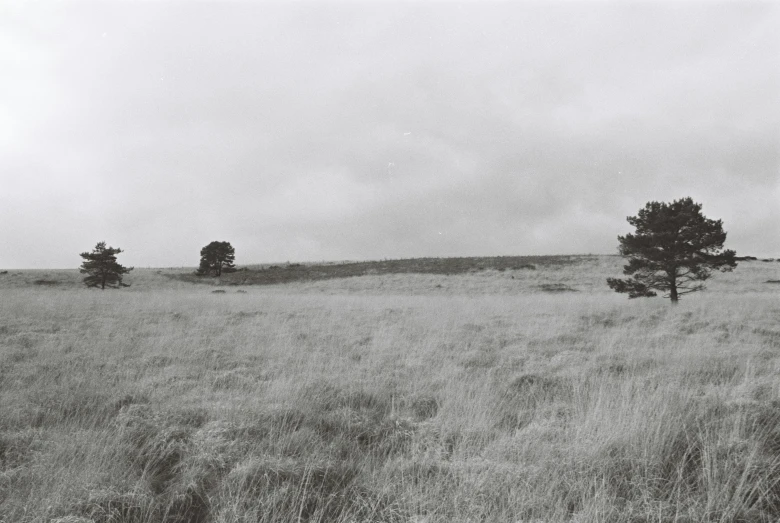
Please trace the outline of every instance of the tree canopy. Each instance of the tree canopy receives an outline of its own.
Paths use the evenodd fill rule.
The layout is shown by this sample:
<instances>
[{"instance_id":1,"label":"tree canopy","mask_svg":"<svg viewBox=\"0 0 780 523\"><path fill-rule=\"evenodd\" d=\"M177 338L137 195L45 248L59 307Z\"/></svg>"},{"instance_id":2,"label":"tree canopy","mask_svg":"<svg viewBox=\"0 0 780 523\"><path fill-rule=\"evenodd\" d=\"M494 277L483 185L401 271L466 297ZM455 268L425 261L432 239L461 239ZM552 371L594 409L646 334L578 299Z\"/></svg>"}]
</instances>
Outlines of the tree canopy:
<instances>
[{"instance_id":1,"label":"tree canopy","mask_svg":"<svg viewBox=\"0 0 780 523\"><path fill-rule=\"evenodd\" d=\"M236 269L234 263L235 255L235 251L229 242L223 241L213 241L201 249L200 254L201 257L199 267L197 271L197 275L208 275L221 276L222 273L234 272Z\"/></svg>"},{"instance_id":2,"label":"tree canopy","mask_svg":"<svg viewBox=\"0 0 780 523\"><path fill-rule=\"evenodd\" d=\"M680 296L705 289L703 282L709 278L713 270L730 271L737 265L734 250L721 250L726 239L721 220L711 220L701 214L702 206L688 197L669 203L651 201L634 216L627 217L627 221L636 229L635 233L618 237L620 254L628 259L628 264L624 266L624 274L631 277L627 279L608 278L607 283L616 292L628 294L629 298L657 296L656 291L660 291L675 304Z\"/></svg>"},{"instance_id":3,"label":"tree canopy","mask_svg":"<svg viewBox=\"0 0 780 523\"><path fill-rule=\"evenodd\" d=\"M83 280L84 284L90 287L99 287L104 290L107 286L112 287L129 286L122 282L123 275L133 270L133 268L127 268L118 263L116 256L124 251L118 248L107 247L106 242L102 241L97 243L92 252L86 252L79 254L84 260L80 268L80 273L88 275Z\"/></svg>"}]
</instances>

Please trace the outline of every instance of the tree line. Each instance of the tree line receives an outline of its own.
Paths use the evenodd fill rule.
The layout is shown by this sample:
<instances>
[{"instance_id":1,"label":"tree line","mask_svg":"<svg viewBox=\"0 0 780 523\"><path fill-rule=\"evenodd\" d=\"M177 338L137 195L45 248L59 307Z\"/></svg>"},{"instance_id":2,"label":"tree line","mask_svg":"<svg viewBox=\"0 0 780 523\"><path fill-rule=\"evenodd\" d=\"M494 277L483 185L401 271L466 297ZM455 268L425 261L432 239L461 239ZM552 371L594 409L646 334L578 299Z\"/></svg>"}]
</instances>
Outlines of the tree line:
<instances>
[{"instance_id":1,"label":"tree line","mask_svg":"<svg viewBox=\"0 0 780 523\"><path fill-rule=\"evenodd\" d=\"M629 299L656 296L660 292L675 305L683 295L703 290L705 281L710 278L714 270L724 272L733 270L737 266L735 250L723 250L726 234L721 220L708 219L701 213L702 205L687 197L668 203L650 201L634 216L627 217L627 222L635 228L635 233L618 236L619 253L629 261L622 270L627 279L607 278L607 285L616 292L628 294ZM83 281L89 287L126 287L121 278L133 269L124 267L117 262L116 255L124 252L118 248L107 247L105 242L99 242L92 251L80 255L84 260L79 271L87 275ZM218 276L235 271L235 249L227 241L213 241L200 250L200 262L196 273L201 276Z\"/></svg>"},{"instance_id":2,"label":"tree line","mask_svg":"<svg viewBox=\"0 0 780 523\"><path fill-rule=\"evenodd\" d=\"M118 263L116 256L124 251L120 249L107 246L105 240L97 243L91 252L86 252L79 254L84 260L80 268L80 273L88 275L82 281L88 287L112 288L126 287L130 285L122 282L123 276L133 270L133 267L127 268ZM229 242L223 241L213 241L200 250L201 259L196 274L203 276L211 275L218 277L225 273L235 272L235 250Z\"/></svg>"}]
</instances>

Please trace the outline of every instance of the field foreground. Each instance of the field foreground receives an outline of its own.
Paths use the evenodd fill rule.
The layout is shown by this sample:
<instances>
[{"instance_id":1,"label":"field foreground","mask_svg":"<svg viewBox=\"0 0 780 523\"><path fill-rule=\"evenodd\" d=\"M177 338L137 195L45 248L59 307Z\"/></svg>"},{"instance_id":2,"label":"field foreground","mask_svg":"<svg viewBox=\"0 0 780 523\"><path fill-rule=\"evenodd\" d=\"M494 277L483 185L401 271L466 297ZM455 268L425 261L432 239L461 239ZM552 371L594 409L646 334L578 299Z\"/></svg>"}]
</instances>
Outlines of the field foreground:
<instances>
[{"instance_id":1,"label":"field foreground","mask_svg":"<svg viewBox=\"0 0 780 523\"><path fill-rule=\"evenodd\" d=\"M780 520L780 286L765 282L780 279L780 263L742 262L734 273L714 275L709 290L686 297L675 308L663 299L631 300L610 292L603 279L621 274L619 257L584 257L556 263L454 274L381 274L263 286L209 287L166 277L164 271L135 270L128 289L102 292L80 288L76 271L11 271L0 278L0 521L77 523L208 522L630 522L771 522Z\"/></svg>"}]
</instances>

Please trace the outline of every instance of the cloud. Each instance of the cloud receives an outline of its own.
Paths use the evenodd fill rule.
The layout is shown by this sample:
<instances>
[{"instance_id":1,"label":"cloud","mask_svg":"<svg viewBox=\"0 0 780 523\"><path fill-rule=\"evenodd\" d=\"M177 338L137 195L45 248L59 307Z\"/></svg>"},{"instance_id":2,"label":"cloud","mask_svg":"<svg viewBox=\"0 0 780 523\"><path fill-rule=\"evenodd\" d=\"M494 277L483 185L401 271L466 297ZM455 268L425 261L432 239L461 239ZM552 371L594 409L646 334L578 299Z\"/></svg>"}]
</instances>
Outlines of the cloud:
<instances>
[{"instance_id":1,"label":"cloud","mask_svg":"<svg viewBox=\"0 0 780 523\"><path fill-rule=\"evenodd\" d=\"M775 209L780 161L780 90L778 9L770 3L606 3L316 4L155 2L128 4L19 4L0 27L0 59L11 80L0 85L0 147L2 241L11 248L0 256L2 266L71 266L73 256L102 239L123 246L132 265L194 265L199 248L215 238L234 242L240 261L530 253L614 252L616 235L625 232L625 219L647 201L692 196L725 221L735 248L768 255L780 253L780 232ZM47 244L55 237L54 249L34 249L31 244Z\"/></svg>"}]
</instances>

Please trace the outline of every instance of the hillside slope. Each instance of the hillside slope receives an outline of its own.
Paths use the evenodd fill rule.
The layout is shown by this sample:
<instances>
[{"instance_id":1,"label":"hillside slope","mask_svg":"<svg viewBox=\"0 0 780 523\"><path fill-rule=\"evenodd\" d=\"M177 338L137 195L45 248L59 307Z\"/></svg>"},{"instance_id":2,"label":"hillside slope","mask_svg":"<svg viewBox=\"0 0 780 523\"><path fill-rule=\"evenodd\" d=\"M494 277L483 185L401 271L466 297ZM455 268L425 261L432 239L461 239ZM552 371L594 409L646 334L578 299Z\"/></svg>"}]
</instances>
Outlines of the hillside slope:
<instances>
[{"instance_id":1,"label":"hillside slope","mask_svg":"<svg viewBox=\"0 0 780 523\"><path fill-rule=\"evenodd\" d=\"M451 294L522 294L540 292L557 294L574 292L597 293L611 293L605 282L606 278L621 275L624 260L618 256L596 255L574 255L570 256L521 256L454 258L425 258L339 263L317 263L274 265L250 265L218 278L196 276L193 268L135 268L123 281L132 285L121 292L133 292L154 289L197 289L207 286L221 287L231 292L263 286L263 293L317 293L446 295ZM770 282L780 281L780 263L750 260L741 262L733 273L717 273L707 283L708 291L778 293L780 284ZM0 272L0 289L38 289L51 291L83 289L82 278L77 269L56 270L13 270Z\"/></svg>"}]
</instances>

